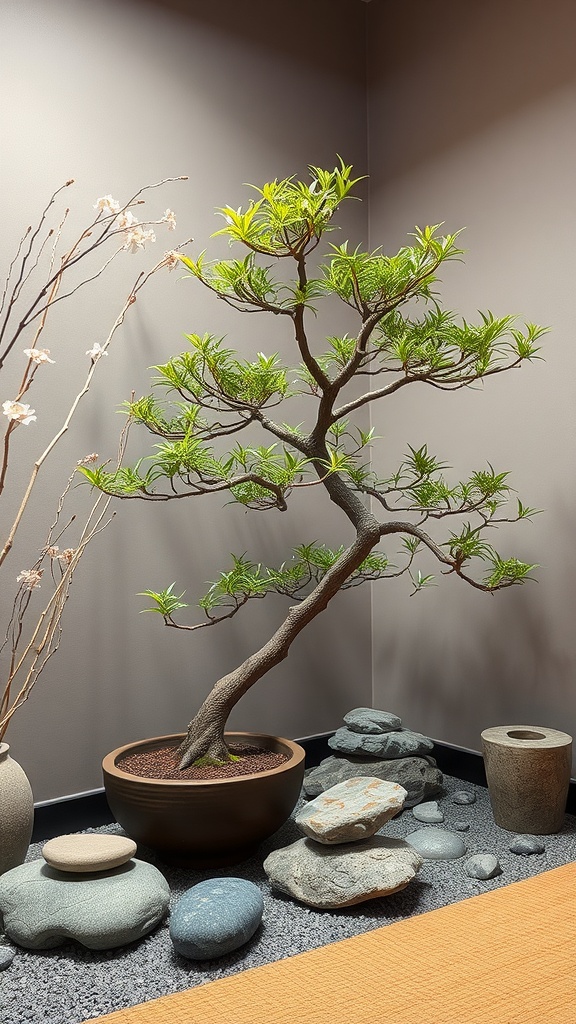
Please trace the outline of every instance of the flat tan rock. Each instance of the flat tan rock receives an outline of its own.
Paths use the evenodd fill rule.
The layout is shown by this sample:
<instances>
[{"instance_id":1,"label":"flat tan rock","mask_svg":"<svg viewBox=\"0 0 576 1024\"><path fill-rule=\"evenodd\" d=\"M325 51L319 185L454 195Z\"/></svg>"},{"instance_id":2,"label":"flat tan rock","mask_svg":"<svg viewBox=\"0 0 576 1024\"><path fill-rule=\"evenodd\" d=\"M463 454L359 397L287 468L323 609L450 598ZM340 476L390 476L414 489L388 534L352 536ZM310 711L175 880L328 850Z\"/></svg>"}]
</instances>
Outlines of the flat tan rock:
<instances>
[{"instance_id":1,"label":"flat tan rock","mask_svg":"<svg viewBox=\"0 0 576 1024\"><path fill-rule=\"evenodd\" d=\"M339 844L364 840L372 836L391 818L402 811L408 792L399 784L368 776L351 778L328 789L304 806L295 819L296 823L306 836L323 844Z\"/></svg>"},{"instance_id":2,"label":"flat tan rock","mask_svg":"<svg viewBox=\"0 0 576 1024\"><path fill-rule=\"evenodd\" d=\"M135 841L123 836L100 834L69 834L50 839L43 847L42 854L45 860L51 867L64 871L78 873L88 873L110 870L126 863L135 855L137 847Z\"/></svg>"}]
</instances>

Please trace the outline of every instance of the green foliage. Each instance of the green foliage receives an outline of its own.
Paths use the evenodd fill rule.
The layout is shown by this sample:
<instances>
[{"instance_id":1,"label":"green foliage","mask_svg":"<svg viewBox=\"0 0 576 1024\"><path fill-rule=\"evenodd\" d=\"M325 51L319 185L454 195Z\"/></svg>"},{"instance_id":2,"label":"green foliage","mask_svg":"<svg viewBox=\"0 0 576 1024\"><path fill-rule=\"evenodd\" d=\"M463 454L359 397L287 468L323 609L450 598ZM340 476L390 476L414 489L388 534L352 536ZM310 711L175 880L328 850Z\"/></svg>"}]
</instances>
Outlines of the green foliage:
<instances>
[{"instance_id":1,"label":"green foliage","mask_svg":"<svg viewBox=\"0 0 576 1024\"><path fill-rule=\"evenodd\" d=\"M188 603L182 602L181 598L184 596L184 592L178 595L174 594L175 581L169 587L159 592L148 590L140 592L138 596L145 596L151 598L154 602L153 606L142 610L144 612L155 612L161 614L165 619L169 619L175 611L188 607Z\"/></svg>"},{"instance_id":2,"label":"green foliage","mask_svg":"<svg viewBox=\"0 0 576 1024\"><path fill-rule=\"evenodd\" d=\"M352 188L360 179L352 179L350 175L352 168L340 160L339 166L330 172L314 166L310 166L311 184L295 181L292 177L267 183L261 188L252 185L261 198L250 203L245 211L227 206L220 208L219 212L226 221L226 226L214 234L227 236L232 241L241 242L254 252L275 257L292 257L305 255L329 227L329 222L339 204L345 199Z\"/></svg>"},{"instance_id":3,"label":"green foliage","mask_svg":"<svg viewBox=\"0 0 576 1024\"><path fill-rule=\"evenodd\" d=\"M431 453L426 444L408 449L399 466L380 477L372 458L376 435L355 422L355 413L409 385L422 383L440 390L464 389L539 356L539 340L546 330L529 322L521 330L514 316L480 312L474 324L443 308L435 289L442 264L460 257L459 232L441 234L442 224L416 228L409 243L391 255L342 242L328 246L310 270L310 257L327 231L335 230L337 210L359 180L351 177L352 168L341 161L330 171L312 165L308 182L289 177L264 184L245 208L220 207L226 225L216 232L244 250L239 257L210 261L202 251L196 258L177 254L188 274L240 312L274 313L293 334L294 355L285 366L277 353L243 358L221 336L187 333L189 348L154 368L156 393L124 404L131 422L147 429L156 439L150 456L133 466L80 468L89 483L112 495L164 500L220 492L225 500L255 510L286 510L295 487L322 486L359 536L369 520L375 547L386 532L400 535L402 563L399 569L374 550L342 580L340 570L348 550L319 543L300 545L280 568L267 567L244 556L233 556L232 567L218 576L200 602L208 622L234 614L246 601L275 593L300 601L331 572L343 587L407 573L415 593L435 585L435 577L412 567L423 548L439 559L444 573L455 573L482 589L492 590L522 582L535 567L514 558L502 559L484 537L487 528L533 517L538 511L516 499L512 512L510 475L487 465L461 480L449 480L449 465ZM357 334L335 333L316 349L307 333L308 322L328 297L339 299L356 313ZM163 592L146 591L156 611L173 625L172 614L186 607L172 585ZM299 424L273 419L276 408L303 394L307 407ZM291 261L293 273L275 276L279 259ZM467 573L476 563L485 574L480 583ZM441 532L444 518L457 525ZM442 535L436 540L428 533L433 527Z\"/></svg>"},{"instance_id":4,"label":"green foliage","mask_svg":"<svg viewBox=\"0 0 576 1024\"><path fill-rule=\"evenodd\" d=\"M538 566L535 564L531 565L520 561L515 558L503 559L495 554L492 560L492 571L485 577L484 582L489 589L496 589L504 586L508 586L518 584L530 578L529 573Z\"/></svg>"}]
</instances>

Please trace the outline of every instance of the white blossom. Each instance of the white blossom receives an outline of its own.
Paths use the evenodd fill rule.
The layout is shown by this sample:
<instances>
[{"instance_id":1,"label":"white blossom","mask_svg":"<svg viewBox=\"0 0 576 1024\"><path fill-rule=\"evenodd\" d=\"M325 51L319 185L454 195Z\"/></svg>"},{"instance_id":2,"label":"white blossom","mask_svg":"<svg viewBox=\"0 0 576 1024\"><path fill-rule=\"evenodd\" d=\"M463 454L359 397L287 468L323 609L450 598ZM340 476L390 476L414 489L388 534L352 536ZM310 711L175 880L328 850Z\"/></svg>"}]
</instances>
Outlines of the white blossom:
<instances>
[{"instance_id":1,"label":"white blossom","mask_svg":"<svg viewBox=\"0 0 576 1024\"><path fill-rule=\"evenodd\" d=\"M95 342L92 349L86 351L86 355L87 355L95 362L103 355L107 356L109 354L102 347L99 342Z\"/></svg>"},{"instance_id":2,"label":"white blossom","mask_svg":"<svg viewBox=\"0 0 576 1024\"><path fill-rule=\"evenodd\" d=\"M176 227L176 220L174 212L167 208L162 218L162 222L166 223L169 230L174 230Z\"/></svg>"},{"instance_id":3,"label":"white blossom","mask_svg":"<svg viewBox=\"0 0 576 1024\"><path fill-rule=\"evenodd\" d=\"M154 231L150 229L147 230L138 224L126 233L126 239L123 248L134 253L144 248L147 242L153 242L156 240Z\"/></svg>"},{"instance_id":4,"label":"white blossom","mask_svg":"<svg viewBox=\"0 0 576 1024\"><path fill-rule=\"evenodd\" d=\"M116 214L120 209L120 204L109 194L98 199L94 206L97 211L106 215Z\"/></svg>"},{"instance_id":5,"label":"white blossom","mask_svg":"<svg viewBox=\"0 0 576 1024\"><path fill-rule=\"evenodd\" d=\"M75 549L71 548L67 548L58 554L58 559L66 565L69 565L72 561L75 554Z\"/></svg>"},{"instance_id":6,"label":"white blossom","mask_svg":"<svg viewBox=\"0 0 576 1024\"><path fill-rule=\"evenodd\" d=\"M120 213L116 219L116 223L119 229L126 230L131 228L139 222L130 210L125 210Z\"/></svg>"},{"instance_id":7,"label":"white blossom","mask_svg":"<svg viewBox=\"0 0 576 1024\"><path fill-rule=\"evenodd\" d=\"M9 420L27 425L31 422L38 418L34 414L35 410L31 408L29 404L25 404L20 402L7 400L3 402L2 408L3 414L7 416Z\"/></svg>"},{"instance_id":8,"label":"white blossom","mask_svg":"<svg viewBox=\"0 0 576 1024\"><path fill-rule=\"evenodd\" d=\"M31 569L29 570L23 569L17 577L16 582L23 582L25 589L32 590L40 587L40 580L43 573L43 569Z\"/></svg>"},{"instance_id":9,"label":"white blossom","mask_svg":"<svg viewBox=\"0 0 576 1024\"><path fill-rule=\"evenodd\" d=\"M99 459L99 453L92 453L77 461L77 465L80 466L84 464L91 464L95 462Z\"/></svg>"},{"instance_id":10,"label":"white blossom","mask_svg":"<svg viewBox=\"0 0 576 1024\"><path fill-rule=\"evenodd\" d=\"M165 264L168 268L169 272L176 268L180 264L180 260L177 252L173 251L167 251L164 255Z\"/></svg>"},{"instance_id":11,"label":"white blossom","mask_svg":"<svg viewBox=\"0 0 576 1024\"><path fill-rule=\"evenodd\" d=\"M38 364L49 363L54 364L55 361L49 357L50 351L49 349L43 349L29 348L24 350L24 353L29 359Z\"/></svg>"}]
</instances>

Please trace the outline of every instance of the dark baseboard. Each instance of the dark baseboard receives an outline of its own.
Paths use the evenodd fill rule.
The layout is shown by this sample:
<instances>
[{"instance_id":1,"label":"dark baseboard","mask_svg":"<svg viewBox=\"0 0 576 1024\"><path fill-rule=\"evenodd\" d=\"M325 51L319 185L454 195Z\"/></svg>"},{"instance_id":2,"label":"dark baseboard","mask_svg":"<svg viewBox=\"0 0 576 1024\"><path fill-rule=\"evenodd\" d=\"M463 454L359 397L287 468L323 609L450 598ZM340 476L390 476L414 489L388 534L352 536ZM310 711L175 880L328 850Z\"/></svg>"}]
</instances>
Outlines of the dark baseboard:
<instances>
[{"instance_id":1,"label":"dark baseboard","mask_svg":"<svg viewBox=\"0 0 576 1024\"><path fill-rule=\"evenodd\" d=\"M115 820L110 810L103 789L93 792L47 802L35 806L35 819L32 842L41 842L60 835L109 824ZM482 755L477 752L435 741L433 754L442 772L475 785L487 786ZM313 767L332 752L327 742L333 732L298 740L306 751L306 767ZM566 811L576 815L576 781L571 781Z\"/></svg>"}]
</instances>

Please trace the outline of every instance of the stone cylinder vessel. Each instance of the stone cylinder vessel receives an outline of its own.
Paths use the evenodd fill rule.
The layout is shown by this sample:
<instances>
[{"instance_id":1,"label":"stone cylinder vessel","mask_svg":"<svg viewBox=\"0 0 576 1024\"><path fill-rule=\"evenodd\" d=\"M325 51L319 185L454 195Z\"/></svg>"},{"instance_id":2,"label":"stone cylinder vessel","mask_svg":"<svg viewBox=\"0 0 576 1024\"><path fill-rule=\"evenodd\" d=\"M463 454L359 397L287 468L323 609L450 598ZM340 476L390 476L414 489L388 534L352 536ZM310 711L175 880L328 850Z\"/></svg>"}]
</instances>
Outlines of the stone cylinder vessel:
<instances>
[{"instance_id":1,"label":"stone cylinder vessel","mask_svg":"<svg viewBox=\"0 0 576 1024\"><path fill-rule=\"evenodd\" d=\"M485 767L491 804L496 824L510 832L543 835L559 832L563 825L570 780L572 737L566 733L548 728L523 725L493 727L485 730L481 734Z\"/></svg>"},{"instance_id":2,"label":"stone cylinder vessel","mask_svg":"<svg viewBox=\"0 0 576 1024\"><path fill-rule=\"evenodd\" d=\"M27 854L32 832L34 812L32 791L27 777L20 765L9 756L9 744L0 742L0 875L6 871L23 863Z\"/></svg>"}]
</instances>

